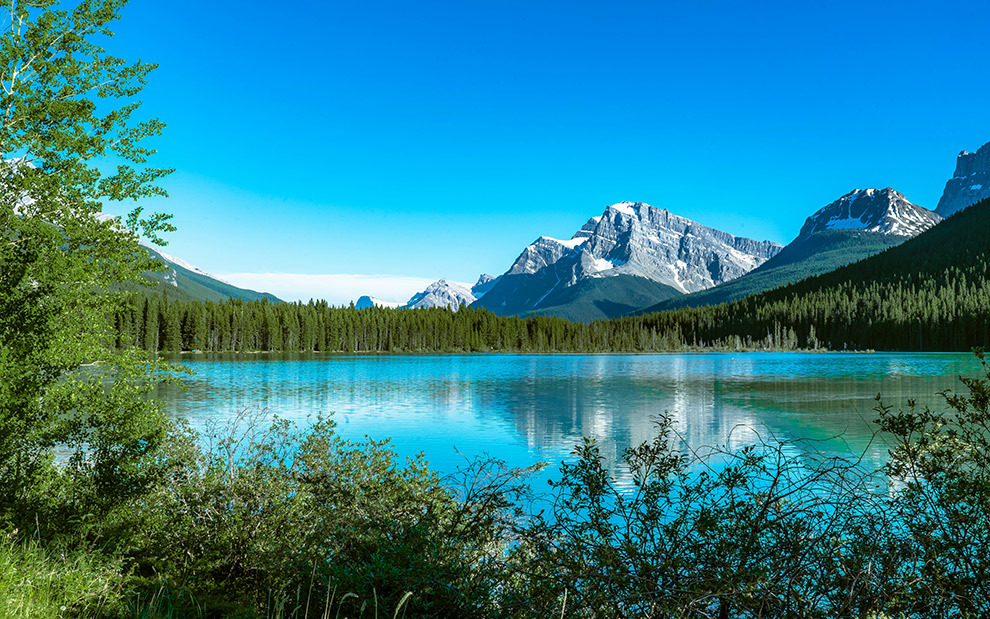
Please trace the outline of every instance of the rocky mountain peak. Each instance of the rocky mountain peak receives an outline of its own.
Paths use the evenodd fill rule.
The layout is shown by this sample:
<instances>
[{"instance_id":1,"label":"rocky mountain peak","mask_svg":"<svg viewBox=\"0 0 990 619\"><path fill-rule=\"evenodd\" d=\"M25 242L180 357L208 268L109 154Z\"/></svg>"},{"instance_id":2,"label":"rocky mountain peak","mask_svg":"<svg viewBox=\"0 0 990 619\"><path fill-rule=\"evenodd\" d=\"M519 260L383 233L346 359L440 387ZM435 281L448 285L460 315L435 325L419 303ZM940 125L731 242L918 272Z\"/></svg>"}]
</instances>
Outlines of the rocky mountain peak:
<instances>
[{"instance_id":1,"label":"rocky mountain peak","mask_svg":"<svg viewBox=\"0 0 990 619\"><path fill-rule=\"evenodd\" d=\"M469 305L477 299L466 285L449 281L445 279L441 279L429 285L424 291L414 294L404 307L412 309L423 308L444 307L456 311L463 305Z\"/></svg>"},{"instance_id":2,"label":"rocky mountain peak","mask_svg":"<svg viewBox=\"0 0 990 619\"><path fill-rule=\"evenodd\" d=\"M947 217L977 202L990 197L990 143L986 143L974 153L963 150L957 157L956 168L953 177L947 181L941 198L935 210L941 217Z\"/></svg>"},{"instance_id":3,"label":"rocky mountain peak","mask_svg":"<svg viewBox=\"0 0 990 619\"><path fill-rule=\"evenodd\" d=\"M477 299L482 297L493 287L497 284L500 279L500 277L493 276L489 274L482 274L471 289L471 294Z\"/></svg>"},{"instance_id":4,"label":"rocky mountain peak","mask_svg":"<svg viewBox=\"0 0 990 619\"><path fill-rule=\"evenodd\" d=\"M670 286L683 292L702 290L738 277L755 268L781 250L780 244L738 237L703 225L646 203L625 201L609 205L587 243L582 245L572 281L587 277L606 277L616 275L629 275L641 277Z\"/></svg>"},{"instance_id":5,"label":"rocky mountain peak","mask_svg":"<svg viewBox=\"0 0 990 619\"><path fill-rule=\"evenodd\" d=\"M738 277L752 270L780 251L782 245L734 236L640 202L623 201L607 206L601 215L591 218L567 241L544 236L528 246L480 305L501 313L522 313L539 310L542 304L560 297L564 290L588 280L621 276L629 276L665 286L665 291L690 292L705 289Z\"/></svg>"},{"instance_id":6,"label":"rocky mountain peak","mask_svg":"<svg viewBox=\"0 0 990 619\"><path fill-rule=\"evenodd\" d=\"M803 239L823 230L838 230L849 229L883 233L898 236L913 237L941 221L942 217L935 213L912 203L901 193L889 187L882 189L856 189L824 207L807 219L797 238Z\"/></svg>"}]
</instances>

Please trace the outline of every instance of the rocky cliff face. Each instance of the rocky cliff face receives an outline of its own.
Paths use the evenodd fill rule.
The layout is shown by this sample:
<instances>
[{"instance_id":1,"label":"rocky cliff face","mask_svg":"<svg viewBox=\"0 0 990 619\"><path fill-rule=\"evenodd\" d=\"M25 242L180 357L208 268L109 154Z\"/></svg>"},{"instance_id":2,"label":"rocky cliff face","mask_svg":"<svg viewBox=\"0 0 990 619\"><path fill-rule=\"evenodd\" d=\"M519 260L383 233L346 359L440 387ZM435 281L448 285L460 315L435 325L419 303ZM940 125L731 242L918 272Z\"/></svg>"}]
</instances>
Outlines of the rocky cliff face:
<instances>
[{"instance_id":1,"label":"rocky cliff face","mask_svg":"<svg viewBox=\"0 0 990 619\"><path fill-rule=\"evenodd\" d=\"M627 275L662 284L684 293L705 289L748 273L781 250L780 244L734 236L643 203L621 202L607 207L603 215L591 219L567 241L542 236L525 249L502 279L478 305L506 314L521 313L534 310L551 294L588 279Z\"/></svg>"},{"instance_id":2,"label":"rocky cliff face","mask_svg":"<svg viewBox=\"0 0 990 619\"><path fill-rule=\"evenodd\" d=\"M955 173L953 177L947 181L941 198L934 211L943 217L947 217L977 202L990 197L990 143L986 143L975 153L963 151L958 155Z\"/></svg>"},{"instance_id":3,"label":"rocky cliff face","mask_svg":"<svg viewBox=\"0 0 990 619\"><path fill-rule=\"evenodd\" d=\"M471 290L472 295L476 298L481 298L498 283L501 278L501 276L496 277L488 274L482 274Z\"/></svg>"},{"instance_id":4,"label":"rocky cliff face","mask_svg":"<svg viewBox=\"0 0 990 619\"><path fill-rule=\"evenodd\" d=\"M533 274L555 263L565 255L571 252L584 243L593 235L601 217L595 217L590 220L569 239L561 240L546 236L541 237L525 248L505 275Z\"/></svg>"},{"instance_id":5,"label":"rocky cliff face","mask_svg":"<svg viewBox=\"0 0 990 619\"><path fill-rule=\"evenodd\" d=\"M904 195L891 188L879 189L856 189L824 207L807 219L798 236L797 241L810 237L813 233L828 230L861 230L905 237L913 237L923 232L943 219L940 215L912 203L906 199Z\"/></svg>"},{"instance_id":6,"label":"rocky cliff face","mask_svg":"<svg viewBox=\"0 0 990 619\"><path fill-rule=\"evenodd\" d=\"M622 202L608 207L574 261L574 279L620 275L633 275L668 285L685 293L705 289L740 276L752 270L780 251L781 245L766 241L758 241L725 233L644 203Z\"/></svg>"}]
</instances>

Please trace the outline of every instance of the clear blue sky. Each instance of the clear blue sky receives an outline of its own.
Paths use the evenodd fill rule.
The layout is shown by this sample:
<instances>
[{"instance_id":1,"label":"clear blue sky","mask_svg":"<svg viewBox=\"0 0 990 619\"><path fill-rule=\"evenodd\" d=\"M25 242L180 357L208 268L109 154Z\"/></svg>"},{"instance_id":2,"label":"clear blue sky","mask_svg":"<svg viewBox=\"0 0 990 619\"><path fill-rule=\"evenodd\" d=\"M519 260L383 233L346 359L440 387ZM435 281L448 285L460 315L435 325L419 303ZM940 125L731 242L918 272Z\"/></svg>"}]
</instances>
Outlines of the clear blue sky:
<instances>
[{"instance_id":1,"label":"clear blue sky","mask_svg":"<svg viewBox=\"0 0 990 619\"><path fill-rule=\"evenodd\" d=\"M144 112L168 123L155 162L178 169L166 182L172 198L149 206L173 212L178 226L166 250L219 275L236 273L389 275L408 283L441 277L473 282L479 274L504 272L525 245L543 234L565 238L610 202L640 200L731 233L787 243L810 213L856 187L894 187L919 204L933 209L961 149L974 150L990 140L988 2L615 2L481 0L380 2L376 0L285 3L243 1L132 0L108 47L123 57L160 63L143 95ZM283 296L345 298L325 287Z\"/></svg>"}]
</instances>

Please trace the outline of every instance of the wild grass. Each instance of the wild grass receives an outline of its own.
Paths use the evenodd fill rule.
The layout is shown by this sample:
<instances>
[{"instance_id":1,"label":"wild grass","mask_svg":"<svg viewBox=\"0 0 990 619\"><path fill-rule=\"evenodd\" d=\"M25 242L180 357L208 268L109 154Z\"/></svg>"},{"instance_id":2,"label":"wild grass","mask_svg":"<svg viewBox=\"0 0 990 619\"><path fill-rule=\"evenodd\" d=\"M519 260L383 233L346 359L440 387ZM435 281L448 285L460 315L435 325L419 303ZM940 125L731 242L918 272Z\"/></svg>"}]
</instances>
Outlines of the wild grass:
<instances>
[{"instance_id":1,"label":"wild grass","mask_svg":"<svg viewBox=\"0 0 990 619\"><path fill-rule=\"evenodd\" d=\"M0 617L15 619L20 617L36 619L101 616L106 608L115 604L120 597L123 579L115 564L94 553L75 551L58 551L42 548L35 539L19 539L14 531L0 536Z\"/></svg>"},{"instance_id":2,"label":"wild grass","mask_svg":"<svg viewBox=\"0 0 990 619\"><path fill-rule=\"evenodd\" d=\"M15 533L4 534L0 546L0 617L7 619L44 619L113 617L132 619L172 619L209 616L188 591L174 591L164 584L147 594L122 591L126 577L117 571L117 567L96 553L57 553L41 548L35 540L18 540ZM294 596L280 599L267 610L253 616L269 619L352 619L356 618L397 619L404 616L413 593L406 592L394 609L382 608L375 591L370 600L363 600L355 593L338 594L337 589L329 589L324 599L313 599L313 586L307 591L299 589ZM344 610L347 603L361 602L356 614Z\"/></svg>"}]
</instances>

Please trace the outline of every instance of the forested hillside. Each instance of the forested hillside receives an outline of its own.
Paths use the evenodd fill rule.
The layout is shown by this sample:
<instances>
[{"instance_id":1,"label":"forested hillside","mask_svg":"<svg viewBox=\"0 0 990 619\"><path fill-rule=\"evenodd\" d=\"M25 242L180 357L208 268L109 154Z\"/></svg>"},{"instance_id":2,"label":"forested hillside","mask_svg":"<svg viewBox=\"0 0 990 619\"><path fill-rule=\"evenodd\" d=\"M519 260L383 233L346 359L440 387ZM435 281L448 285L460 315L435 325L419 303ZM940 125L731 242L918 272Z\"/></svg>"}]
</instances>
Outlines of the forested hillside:
<instances>
[{"instance_id":1,"label":"forested hillside","mask_svg":"<svg viewBox=\"0 0 990 619\"><path fill-rule=\"evenodd\" d=\"M886 249L903 243L906 238L875 232L842 229L817 232L807 238L795 240L767 262L741 277L706 290L670 299L635 313L645 313L724 303L793 283L812 276L832 271L838 268L874 255Z\"/></svg>"},{"instance_id":2,"label":"forested hillside","mask_svg":"<svg viewBox=\"0 0 990 619\"><path fill-rule=\"evenodd\" d=\"M955 215L917 237L866 260L785 287L718 306L659 313L622 319L631 328L661 331L680 330L686 342L746 342L778 337L777 330L786 337L793 333L799 347L864 348L908 350L964 350L990 344L990 200L985 200Z\"/></svg>"},{"instance_id":3,"label":"forested hillside","mask_svg":"<svg viewBox=\"0 0 990 619\"><path fill-rule=\"evenodd\" d=\"M176 299L188 301L222 301L230 297L246 300L256 300L267 299L273 302L279 302L278 298L271 294L237 287L160 251L146 246L141 246L151 258L164 264L164 269L160 271L148 271L143 274L143 278L152 282L153 286L145 286L131 281L118 288L147 295L167 294Z\"/></svg>"}]
</instances>

